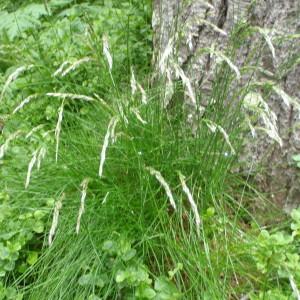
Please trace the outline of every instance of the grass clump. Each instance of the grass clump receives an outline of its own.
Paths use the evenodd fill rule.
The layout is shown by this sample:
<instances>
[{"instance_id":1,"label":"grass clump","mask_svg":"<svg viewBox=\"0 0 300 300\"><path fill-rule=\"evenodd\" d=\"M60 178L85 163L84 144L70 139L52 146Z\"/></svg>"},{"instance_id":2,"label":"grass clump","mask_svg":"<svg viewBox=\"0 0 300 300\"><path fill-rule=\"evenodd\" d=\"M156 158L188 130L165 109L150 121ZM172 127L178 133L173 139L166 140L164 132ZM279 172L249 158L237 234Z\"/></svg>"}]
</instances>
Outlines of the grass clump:
<instances>
[{"instance_id":1,"label":"grass clump","mask_svg":"<svg viewBox=\"0 0 300 300\"><path fill-rule=\"evenodd\" d=\"M1 212L0 217L0 299L169 299L276 299L288 299L297 293L299 278L297 246L298 242L299 221L298 210L292 213L293 223L288 222L278 230L263 231L244 203L246 198L257 197L247 180L230 170L236 167L243 140L245 115L242 101L252 90L251 80L244 85L236 85L234 80L242 75L234 64L239 30L232 32L232 42L225 55L214 49L203 49L223 59L216 70L213 88L207 98L194 91L189 80L176 63L175 70L182 82L174 83L174 95L166 109L163 96L167 85L160 82L148 83L150 59L148 21L150 13L149 3L132 1L105 5L98 3L73 4L67 0L65 7L52 7L52 15L44 18L43 29L31 32L25 30L29 40L15 37L16 45L25 51L22 55L24 68L11 61L1 67L7 72L2 78L2 114L5 119L5 126L1 140L1 182L4 187L0 197ZM189 97L199 106L206 100L205 111L193 118L193 124L187 126L188 113L183 107L182 96L185 88ZM138 13L138 19L131 20L132 11ZM19 220L12 224L8 219ZM102 12L98 18L99 6ZM145 29L146 37L141 39Z\"/></svg>"}]
</instances>

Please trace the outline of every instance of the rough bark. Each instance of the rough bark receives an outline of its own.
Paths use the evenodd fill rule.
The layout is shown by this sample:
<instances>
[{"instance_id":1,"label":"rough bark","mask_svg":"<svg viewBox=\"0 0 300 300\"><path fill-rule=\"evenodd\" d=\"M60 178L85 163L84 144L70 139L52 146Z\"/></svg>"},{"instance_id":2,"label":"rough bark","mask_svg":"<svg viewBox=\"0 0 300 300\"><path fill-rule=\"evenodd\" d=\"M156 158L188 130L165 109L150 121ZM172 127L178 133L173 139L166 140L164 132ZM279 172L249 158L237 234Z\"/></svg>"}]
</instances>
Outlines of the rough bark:
<instances>
[{"instance_id":1,"label":"rough bark","mask_svg":"<svg viewBox=\"0 0 300 300\"><path fill-rule=\"evenodd\" d=\"M160 54L164 52L171 37L179 33L177 53L178 63L184 71L192 80L195 86L203 91L211 89L212 70L214 65L209 55L203 56L199 59L195 54L199 49L216 44L225 47L229 37L216 32L209 24L213 24L228 33L237 20L245 19L252 25L279 31L283 34L299 33L300 27L300 0L260 0L255 3L250 0L212 0L208 1L198 0L185 1L181 0L154 0L153 15L154 45L155 52L154 63L158 64ZM282 148L265 134L259 134L255 140L250 140L245 149L244 160L254 162L254 166L262 166L263 170L257 179L264 190L271 193L275 203L288 210L300 204L300 191L299 172L292 160L292 155L300 153L300 114L295 105L286 106L278 95L272 93L267 101L271 109L276 113L278 130L283 142ZM299 103L300 95L299 89L300 83L300 42L299 38L275 44L276 59L273 58L270 49L266 46L261 57L261 62L264 69L272 72L290 58L295 57L298 62L292 67L286 69L276 81L278 85ZM257 42L257 36L253 36L240 50L238 65L242 65L248 57L249 48ZM261 73L257 79L263 80Z\"/></svg>"}]
</instances>

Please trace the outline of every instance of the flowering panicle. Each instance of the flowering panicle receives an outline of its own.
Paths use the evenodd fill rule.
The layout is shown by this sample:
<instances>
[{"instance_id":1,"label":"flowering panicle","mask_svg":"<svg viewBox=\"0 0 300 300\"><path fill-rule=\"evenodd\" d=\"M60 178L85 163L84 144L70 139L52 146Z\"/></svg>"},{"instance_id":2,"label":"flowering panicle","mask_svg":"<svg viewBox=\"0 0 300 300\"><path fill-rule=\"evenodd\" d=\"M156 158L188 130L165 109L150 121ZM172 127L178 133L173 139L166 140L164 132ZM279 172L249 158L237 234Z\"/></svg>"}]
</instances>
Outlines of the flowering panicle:
<instances>
[{"instance_id":1,"label":"flowering panicle","mask_svg":"<svg viewBox=\"0 0 300 300\"><path fill-rule=\"evenodd\" d=\"M9 76L6 81L2 90L0 97L0 103L3 98L6 91L10 84L18 78L18 76L27 70L28 70L34 67L34 65L31 65L27 66L22 66L18 68L10 75Z\"/></svg>"},{"instance_id":2,"label":"flowering panicle","mask_svg":"<svg viewBox=\"0 0 300 300\"><path fill-rule=\"evenodd\" d=\"M100 157L99 174L98 172L100 179L103 175L103 168L106 157L106 153L109 143L110 138L114 143L115 139L115 129L116 125L119 120L117 117L112 117L112 118L109 123L106 134L104 140L101 152Z\"/></svg>"},{"instance_id":3,"label":"flowering panicle","mask_svg":"<svg viewBox=\"0 0 300 300\"><path fill-rule=\"evenodd\" d=\"M81 218L84 212L85 206L85 201L87 193L87 191L89 180L88 178L87 178L82 181L81 186L82 187L81 194L80 206L78 214L77 222L76 227L76 233L79 234L80 228Z\"/></svg>"},{"instance_id":4,"label":"flowering panicle","mask_svg":"<svg viewBox=\"0 0 300 300\"><path fill-rule=\"evenodd\" d=\"M155 176L155 177L157 180L162 186L164 188L169 200L172 207L176 210L176 204L174 199L170 188L168 184L160 172L151 167L148 167L147 169L150 173L151 175Z\"/></svg>"},{"instance_id":5,"label":"flowering panicle","mask_svg":"<svg viewBox=\"0 0 300 300\"><path fill-rule=\"evenodd\" d=\"M189 189L187 185L186 186L185 178L183 174L179 172L179 176L183 191L187 196L188 200L190 204L195 217L195 221L197 230L198 235L200 232L201 221L197 206L193 198L192 194Z\"/></svg>"},{"instance_id":6,"label":"flowering panicle","mask_svg":"<svg viewBox=\"0 0 300 300\"><path fill-rule=\"evenodd\" d=\"M62 202L65 196L64 192L55 204L52 223L49 233L48 240L48 245L51 246L53 241L53 238L55 234L58 225L59 215L60 211L62 207Z\"/></svg>"}]
</instances>

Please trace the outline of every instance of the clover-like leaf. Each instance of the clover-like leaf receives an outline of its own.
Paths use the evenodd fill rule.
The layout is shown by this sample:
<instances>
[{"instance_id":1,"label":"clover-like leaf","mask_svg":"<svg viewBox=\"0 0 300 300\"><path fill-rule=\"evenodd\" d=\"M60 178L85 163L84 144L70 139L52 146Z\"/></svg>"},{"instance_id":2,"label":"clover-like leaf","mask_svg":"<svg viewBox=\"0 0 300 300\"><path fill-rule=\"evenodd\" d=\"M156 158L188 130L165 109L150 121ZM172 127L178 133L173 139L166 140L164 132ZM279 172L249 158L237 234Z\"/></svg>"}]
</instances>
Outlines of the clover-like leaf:
<instances>
[{"instance_id":1,"label":"clover-like leaf","mask_svg":"<svg viewBox=\"0 0 300 300\"><path fill-rule=\"evenodd\" d=\"M143 284L139 286L138 287L136 290L135 295L139 300L139 298L144 299L153 299L156 295L156 293L154 289L153 289L149 286L145 284Z\"/></svg>"},{"instance_id":2,"label":"clover-like leaf","mask_svg":"<svg viewBox=\"0 0 300 300\"><path fill-rule=\"evenodd\" d=\"M37 262L38 258L38 252L35 251L31 251L28 255L26 260L29 265L31 266L35 264Z\"/></svg>"},{"instance_id":3,"label":"clover-like leaf","mask_svg":"<svg viewBox=\"0 0 300 300\"><path fill-rule=\"evenodd\" d=\"M104 287L105 285L104 279L99 276L95 275L91 273L88 274L85 274L80 277L78 281L79 285L84 286L96 286L100 288Z\"/></svg>"},{"instance_id":4,"label":"clover-like leaf","mask_svg":"<svg viewBox=\"0 0 300 300\"><path fill-rule=\"evenodd\" d=\"M136 254L136 250L134 249L129 249L127 252L122 255L122 260L126 261L124 262L131 260Z\"/></svg>"}]
</instances>

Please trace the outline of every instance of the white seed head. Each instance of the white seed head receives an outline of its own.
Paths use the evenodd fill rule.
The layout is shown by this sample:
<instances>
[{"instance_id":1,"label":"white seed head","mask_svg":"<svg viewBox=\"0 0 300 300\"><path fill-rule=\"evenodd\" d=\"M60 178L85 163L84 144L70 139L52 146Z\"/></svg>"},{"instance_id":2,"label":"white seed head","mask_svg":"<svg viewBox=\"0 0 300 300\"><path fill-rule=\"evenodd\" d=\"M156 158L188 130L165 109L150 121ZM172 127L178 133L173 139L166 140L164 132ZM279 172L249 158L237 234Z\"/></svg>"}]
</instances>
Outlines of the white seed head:
<instances>
[{"instance_id":1,"label":"white seed head","mask_svg":"<svg viewBox=\"0 0 300 300\"><path fill-rule=\"evenodd\" d=\"M192 87L191 80L187 77L182 69L176 64L174 64L175 71L176 73L176 77L180 77L183 83L186 88L187 94L191 100L193 105L196 106L196 97L194 91Z\"/></svg>"},{"instance_id":2,"label":"white seed head","mask_svg":"<svg viewBox=\"0 0 300 300\"><path fill-rule=\"evenodd\" d=\"M26 98L14 109L13 114L14 114L20 110L33 99L35 99L40 95L38 94L34 94L32 95L31 95Z\"/></svg>"},{"instance_id":3,"label":"white seed head","mask_svg":"<svg viewBox=\"0 0 300 300\"><path fill-rule=\"evenodd\" d=\"M170 58L173 52L174 42L174 38L170 38L166 47L164 50L163 54L160 57L159 64L159 68L162 75L164 75L168 65L169 61Z\"/></svg>"},{"instance_id":4,"label":"white seed head","mask_svg":"<svg viewBox=\"0 0 300 300\"><path fill-rule=\"evenodd\" d=\"M130 80L131 86L131 90L132 96L134 96L137 90L137 83L135 77L134 71L132 67L131 69L131 82Z\"/></svg>"},{"instance_id":5,"label":"white seed head","mask_svg":"<svg viewBox=\"0 0 300 300\"><path fill-rule=\"evenodd\" d=\"M275 61L276 58L275 49L272 42L272 30L271 30L264 28L259 27L255 27L255 28L264 38L271 52L272 56Z\"/></svg>"},{"instance_id":6,"label":"white seed head","mask_svg":"<svg viewBox=\"0 0 300 300\"><path fill-rule=\"evenodd\" d=\"M66 62L63 62L60 66L52 75L52 77L56 77L56 76L61 74L63 71L66 65L71 64L69 61L64 61Z\"/></svg>"},{"instance_id":7,"label":"white seed head","mask_svg":"<svg viewBox=\"0 0 300 300\"><path fill-rule=\"evenodd\" d=\"M300 300L300 292L295 281L293 276L290 273L289 278L290 283L293 293L297 300Z\"/></svg>"},{"instance_id":8,"label":"white seed head","mask_svg":"<svg viewBox=\"0 0 300 300\"><path fill-rule=\"evenodd\" d=\"M56 163L58 160L58 153L59 143L61 128L63 118L64 104L64 100L63 100L61 105L58 111L58 118L55 131L56 145L55 158L56 156Z\"/></svg>"},{"instance_id":9,"label":"white seed head","mask_svg":"<svg viewBox=\"0 0 300 300\"><path fill-rule=\"evenodd\" d=\"M31 161L29 163L27 173L25 184L25 189L27 189L29 185L32 172L32 170L37 160L38 152L39 154L39 149L33 152Z\"/></svg>"},{"instance_id":10,"label":"white seed head","mask_svg":"<svg viewBox=\"0 0 300 300\"><path fill-rule=\"evenodd\" d=\"M106 58L106 59L108 63L109 69L111 72L113 65L113 61L112 57L110 53L109 46L108 37L105 35L104 34L102 38L103 44L103 53Z\"/></svg>"},{"instance_id":11,"label":"white seed head","mask_svg":"<svg viewBox=\"0 0 300 300\"><path fill-rule=\"evenodd\" d=\"M41 124L37 126L30 130L30 132L28 132L28 134L24 137L27 139L33 135L34 133L38 131L45 126L45 124Z\"/></svg>"},{"instance_id":12,"label":"white seed head","mask_svg":"<svg viewBox=\"0 0 300 300\"><path fill-rule=\"evenodd\" d=\"M106 134L104 140L101 152L100 157L99 174L98 172L100 179L103 175L103 168L106 157L106 153L109 143L110 138L111 138L113 142L115 139L115 127L117 123L120 120L116 117L112 117L112 118L109 123ZM113 133L113 137L112 135Z\"/></svg>"},{"instance_id":13,"label":"white seed head","mask_svg":"<svg viewBox=\"0 0 300 300\"><path fill-rule=\"evenodd\" d=\"M275 86L277 85L273 86L273 90L281 97L284 103L287 107L291 107L289 106L294 102L292 98L283 90L277 86Z\"/></svg>"},{"instance_id":14,"label":"white seed head","mask_svg":"<svg viewBox=\"0 0 300 300\"><path fill-rule=\"evenodd\" d=\"M110 192L107 192L104 198L103 197L102 205L106 203Z\"/></svg>"},{"instance_id":15,"label":"white seed head","mask_svg":"<svg viewBox=\"0 0 300 300\"><path fill-rule=\"evenodd\" d=\"M176 210L176 204L174 199L170 188L168 184L160 172L151 167L147 167L147 169L150 173L151 175L155 176L155 177L157 180L162 186L164 188L170 203L172 207Z\"/></svg>"},{"instance_id":16,"label":"white seed head","mask_svg":"<svg viewBox=\"0 0 300 300\"><path fill-rule=\"evenodd\" d=\"M55 234L58 225L59 215L60 211L62 207L62 202L65 196L64 192L55 204L53 215L52 224L49 232L48 239L48 245L51 246L53 241L53 238Z\"/></svg>"},{"instance_id":17,"label":"white seed head","mask_svg":"<svg viewBox=\"0 0 300 300\"><path fill-rule=\"evenodd\" d=\"M190 204L195 217L196 228L197 230L198 236L200 233L201 219L199 214L197 206L193 198L192 194L189 189L187 185L186 186L185 178L182 173L179 172L179 178L184 192L187 196L188 200Z\"/></svg>"},{"instance_id":18,"label":"white seed head","mask_svg":"<svg viewBox=\"0 0 300 300\"><path fill-rule=\"evenodd\" d=\"M283 143L282 139L280 138L278 129L277 124L277 117L275 113L271 110L268 104L267 104L259 93L257 93L251 92L246 95L244 99L243 106L247 109L258 115L262 121L264 125L264 127L259 127L257 128L265 132L271 139L275 141L282 147ZM250 120L247 124L251 124ZM253 129L250 127L250 128L253 133Z\"/></svg>"},{"instance_id":19,"label":"white seed head","mask_svg":"<svg viewBox=\"0 0 300 300\"><path fill-rule=\"evenodd\" d=\"M9 76L6 81L2 90L0 97L0 103L3 98L6 91L9 85L18 78L19 75L23 73L23 72L32 68L33 66L34 65L30 65L28 66L22 66L18 68L10 75Z\"/></svg>"},{"instance_id":20,"label":"white seed head","mask_svg":"<svg viewBox=\"0 0 300 300\"><path fill-rule=\"evenodd\" d=\"M230 141L229 137L227 133L224 129L224 128L217 124L211 121L207 120L206 123L209 129L214 133L218 130L223 136L225 141L229 147L232 155L235 155L236 153Z\"/></svg>"},{"instance_id":21,"label":"white seed head","mask_svg":"<svg viewBox=\"0 0 300 300\"><path fill-rule=\"evenodd\" d=\"M4 157L5 153L7 150L9 146L10 142L17 138L21 133L21 131L19 130L15 132L8 136L8 137L5 141L0 147L0 159L2 159Z\"/></svg>"},{"instance_id":22,"label":"white seed head","mask_svg":"<svg viewBox=\"0 0 300 300\"><path fill-rule=\"evenodd\" d=\"M37 159L37 169L40 170L41 162L45 157L47 150L45 147L41 147L41 148L38 154Z\"/></svg>"},{"instance_id":23,"label":"white seed head","mask_svg":"<svg viewBox=\"0 0 300 300\"><path fill-rule=\"evenodd\" d=\"M216 56L220 58L221 58L221 60L226 62L231 69L236 73L237 80L240 80L241 79L241 75L239 70L237 66L235 65L234 64L230 59L221 52L219 51L215 51Z\"/></svg>"},{"instance_id":24,"label":"white seed head","mask_svg":"<svg viewBox=\"0 0 300 300\"><path fill-rule=\"evenodd\" d=\"M137 84L140 91L142 95L142 99L141 99L143 104L147 104L147 96L145 91L142 86L138 83L139 84Z\"/></svg>"},{"instance_id":25,"label":"white seed head","mask_svg":"<svg viewBox=\"0 0 300 300\"><path fill-rule=\"evenodd\" d=\"M137 108L131 108L131 110L136 117L143 125L147 124L147 120L146 122L141 116Z\"/></svg>"},{"instance_id":26,"label":"white seed head","mask_svg":"<svg viewBox=\"0 0 300 300\"><path fill-rule=\"evenodd\" d=\"M80 206L78 214L77 222L76 227L76 233L79 234L80 228L81 218L84 212L85 206L85 201L87 193L87 191L89 180L88 178L87 178L82 181L81 186L82 187L81 194Z\"/></svg>"},{"instance_id":27,"label":"white seed head","mask_svg":"<svg viewBox=\"0 0 300 300\"><path fill-rule=\"evenodd\" d=\"M91 59L90 57L85 57L83 58L82 58L76 61L64 71L62 72L61 76L63 77L67 75L69 73L73 71L78 68L81 64L86 63L92 60Z\"/></svg>"},{"instance_id":28,"label":"white seed head","mask_svg":"<svg viewBox=\"0 0 300 300\"><path fill-rule=\"evenodd\" d=\"M76 100L92 101L96 100L94 98L84 95L68 93L54 93L50 92L45 94L46 96L60 98L64 99L68 98Z\"/></svg>"},{"instance_id":29,"label":"white seed head","mask_svg":"<svg viewBox=\"0 0 300 300\"><path fill-rule=\"evenodd\" d=\"M198 18L195 20L195 18L191 20L191 22L196 21L193 23L199 22L200 24L204 24L212 28L215 32L219 33L224 36L227 36L228 35L227 32L226 32L214 24L213 23L201 18L200 19Z\"/></svg>"}]
</instances>

